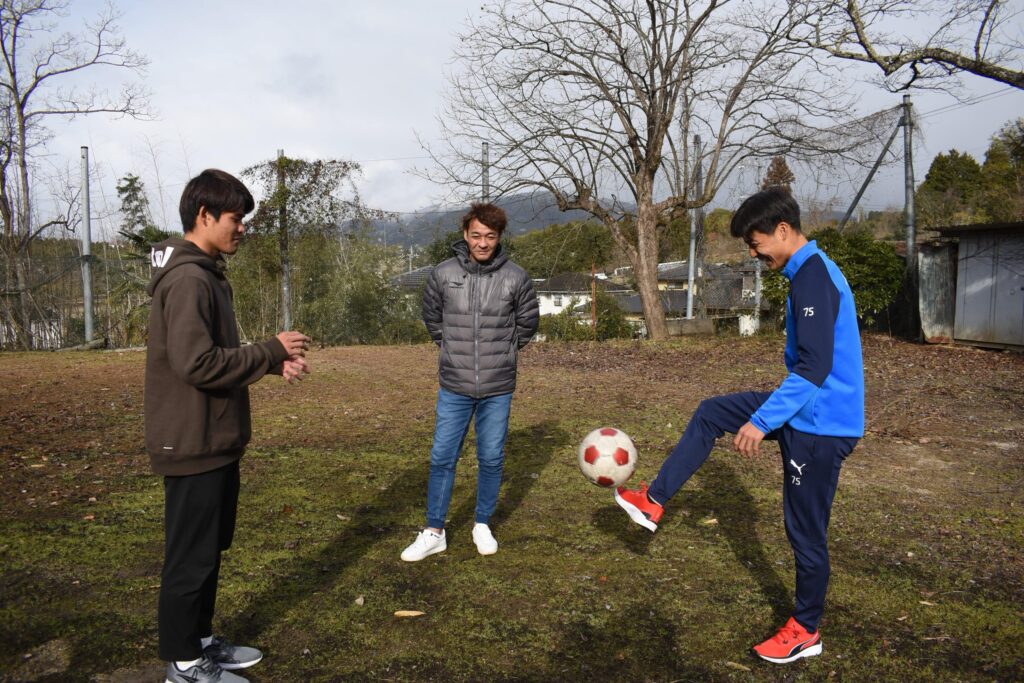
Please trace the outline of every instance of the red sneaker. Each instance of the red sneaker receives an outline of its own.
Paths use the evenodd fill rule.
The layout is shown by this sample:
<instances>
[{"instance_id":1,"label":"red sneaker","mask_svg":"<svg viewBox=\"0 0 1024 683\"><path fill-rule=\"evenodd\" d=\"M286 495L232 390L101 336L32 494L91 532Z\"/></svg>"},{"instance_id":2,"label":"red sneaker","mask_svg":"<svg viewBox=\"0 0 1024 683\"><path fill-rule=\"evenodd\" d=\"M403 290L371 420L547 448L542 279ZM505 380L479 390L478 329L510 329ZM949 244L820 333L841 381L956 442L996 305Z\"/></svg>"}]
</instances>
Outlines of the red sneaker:
<instances>
[{"instance_id":1,"label":"red sneaker","mask_svg":"<svg viewBox=\"0 0 1024 683\"><path fill-rule=\"evenodd\" d=\"M822 645L819 631L809 632L794 619L790 617L786 624L772 637L753 647L754 653L763 659L778 664L788 663L804 657L809 657L821 654L822 650Z\"/></svg>"},{"instance_id":2,"label":"red sneaker","mask_svg":"<svg viewBox=\"0 0 1024 683\"><path fill-rule=\"evenodd\" d=\"M650 501L647 495L648 487L642 481L639 490L629 490L624 487L619 487L615 493L615 499L618 505L625 510L633 521L654 533L663 514L663 506Z\"/></svg>"}]
</instances>

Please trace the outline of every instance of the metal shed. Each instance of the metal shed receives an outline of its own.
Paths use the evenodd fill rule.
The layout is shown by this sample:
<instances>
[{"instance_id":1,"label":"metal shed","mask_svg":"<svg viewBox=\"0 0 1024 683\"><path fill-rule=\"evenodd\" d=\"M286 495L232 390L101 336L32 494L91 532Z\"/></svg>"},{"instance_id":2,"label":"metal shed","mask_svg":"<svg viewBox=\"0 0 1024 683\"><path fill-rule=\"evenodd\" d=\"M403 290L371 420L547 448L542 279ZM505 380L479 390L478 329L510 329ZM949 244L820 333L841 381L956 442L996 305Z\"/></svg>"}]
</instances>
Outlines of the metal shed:
<instances>
[{"instance_id":1,"label":"metal shed","mask_svg":"<svg viewBox=\"0 0 1024 683\"><path fill-rule=\"evenodd\" d=\"M926 340L942 341L949 326L949 309L953 308L952 339L957 342L988 347L1024 350L1024 222L941 227L936 229L942 240L921 251L919 264L921 315ZM951 269L953 253L955 256L955 284L950 282Z\"/></svg>"}]
</instances>

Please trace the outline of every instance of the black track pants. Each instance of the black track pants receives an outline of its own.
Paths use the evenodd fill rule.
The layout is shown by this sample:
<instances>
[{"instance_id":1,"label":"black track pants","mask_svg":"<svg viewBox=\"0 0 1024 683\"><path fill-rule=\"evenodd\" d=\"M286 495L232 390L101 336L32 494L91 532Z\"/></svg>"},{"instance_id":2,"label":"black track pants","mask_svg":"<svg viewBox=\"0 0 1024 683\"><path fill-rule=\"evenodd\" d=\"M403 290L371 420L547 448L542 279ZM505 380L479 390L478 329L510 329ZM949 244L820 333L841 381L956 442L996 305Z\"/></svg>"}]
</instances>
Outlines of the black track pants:
<instances>
[{"instance_id":1,"label":"black track pants","mask_svg":"<svg viewBox=\"0 0 1024 683\"><path fill-rule=\"evenodd\" d=\"M165 477L165 557L161 580L158 614L159 634L159 656L166 661L185 661L199 658L202 653L200 639L211 635L221 554L230 547L234 533L239 489L239 462L215 470L196 475Z\"/></svg>"}]
</instances>

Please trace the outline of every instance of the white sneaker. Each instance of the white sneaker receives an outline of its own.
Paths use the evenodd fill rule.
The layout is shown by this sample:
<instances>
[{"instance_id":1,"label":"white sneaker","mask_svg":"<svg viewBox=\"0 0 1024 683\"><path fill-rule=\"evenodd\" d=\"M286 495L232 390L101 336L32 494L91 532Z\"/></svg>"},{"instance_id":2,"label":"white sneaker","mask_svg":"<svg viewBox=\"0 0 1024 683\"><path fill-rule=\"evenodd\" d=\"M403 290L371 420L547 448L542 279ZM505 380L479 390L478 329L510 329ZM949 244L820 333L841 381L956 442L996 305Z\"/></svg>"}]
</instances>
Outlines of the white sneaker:
<instances>
[{"instance_id":1,"label":"white sneaker","mask_svg":"<svg viewBox=\"0 0 1024 683\"><path fill-rule=\"evenodd\" d=\"M480 555L491 555L496 553L498 548L498 544L487 524L481 523L476 523L472 532L472 537Z\"/></svg>"},{"instance_id":2,"label":"white sneaker","mask_svg":"<svg viewBox=\"0 0 1024 683\"><path fill-rule=\"evenodd\" d=\"M444 551L447 547L445 533L443 529L440 535L425 529L417 535L414 542L407 547L401 554L401 560L409 562L413 562L421 560L430 555Z\"/></svg>"}]
</instances>

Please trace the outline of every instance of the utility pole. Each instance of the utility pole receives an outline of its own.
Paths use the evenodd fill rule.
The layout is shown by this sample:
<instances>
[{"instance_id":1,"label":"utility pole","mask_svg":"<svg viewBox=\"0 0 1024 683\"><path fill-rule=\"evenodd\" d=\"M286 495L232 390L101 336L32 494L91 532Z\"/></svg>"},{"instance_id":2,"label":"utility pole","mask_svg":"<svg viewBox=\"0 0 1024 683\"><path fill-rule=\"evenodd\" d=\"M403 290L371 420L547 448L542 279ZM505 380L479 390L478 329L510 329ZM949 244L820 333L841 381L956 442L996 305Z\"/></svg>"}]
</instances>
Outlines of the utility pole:
<instances>
[{"instance_id":1,"label":"utility pole","mask_svg":"<svg viewBox=\"0 0 1024 683\"><path fill-rule=\"evenodd\" d=\"M81 255L82 265L84 324L84 342L87 344L92 341L94 334L92 281L91 263L92 259L91 250L90 196L89 183L89 155L87 146L81 146L82 201L83 223Z\"/></svg>"},{"instance_id":2,"label":"utility pole","mask_svg":"<svg viewBox=\"0 0 1024 683\"><path fill-rule=\"evenodd\" d=\"M760 313L762 298L762 291L763 279L762 281L763 265L761 259L755 259L755 294L754 303L755 307L754 312L754 332L760 331ZM760 174L760 163L755 165L754 187L755 191L759 189L762 181Z\"/></svg>"},{"instance_id":3,"label":"utility pole","mask_svg":"<svg viewBox=\"0 0 1024 683\"><path fill-rule=\"evenodd\" d=\"M279 149L277 159L277 196L280 203L279 210L279 244L282 273L282 304L283 330L290 330L292 326L290 291L290 269L288 251L287 196L285 184L285 159L283 149Z\"/></svg>"},{"instance_id":4,"label":"utility pole","mask_svg":"<svg viewBox=\"0 0 1024 683\"><path fill-rule=\"evenodd\" d=\"M755 259L755 273L754 296L754 331L758 331L760 324L760 312L762 297L762 263L760 259Z\"/></svg>"},{"instance_id":5,"label":"utility pole","mask_svg":"<svg viewBox=\"0 0 1024 683\"><path fill-rule=\"evenodd\" d=\"M485 141L482 144L481 160L482 168L482 179L481 198L483 202L489 202L490 198L489 167L489 143Z\"/></svg>"},{"instance_id":6,"label":"utility pole","mask_svg":"<svg viewBox=\"0 0 1024 683\"><path fill-rule=\"evenodd\" d=\"M912 132L913 128L912 115L912 106L909 94L904 94L903 99L904 157L905 179L905 213L907 268L912 281L916 282L916 246L914 192L915 186L912 159Z\"/></svg>"},{"instance_id":7,"label":"utility pole","mask_svg":"<svg viewBox=\"0 0 1024 683\"><path fill-rule=\"evenodd\" d=\"M700 210L694 209L691 216L690 227L687 298L686 319L693 319L694 290L695 284L697 230ZM701 151L701 139L699 135L694 135L694 154L695 164L694 173L695 177L694 194L702 194Z\"/></svg>"}]
</instances>

